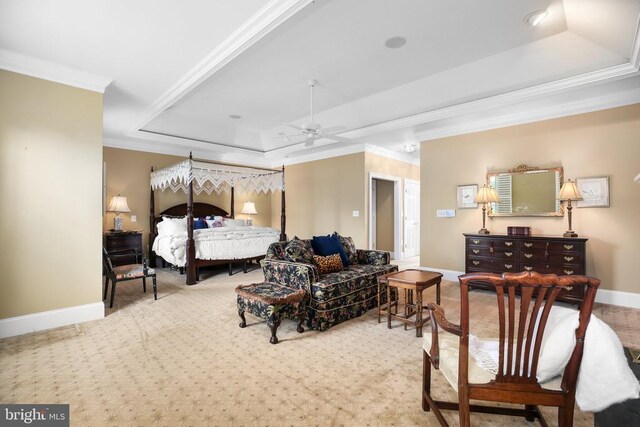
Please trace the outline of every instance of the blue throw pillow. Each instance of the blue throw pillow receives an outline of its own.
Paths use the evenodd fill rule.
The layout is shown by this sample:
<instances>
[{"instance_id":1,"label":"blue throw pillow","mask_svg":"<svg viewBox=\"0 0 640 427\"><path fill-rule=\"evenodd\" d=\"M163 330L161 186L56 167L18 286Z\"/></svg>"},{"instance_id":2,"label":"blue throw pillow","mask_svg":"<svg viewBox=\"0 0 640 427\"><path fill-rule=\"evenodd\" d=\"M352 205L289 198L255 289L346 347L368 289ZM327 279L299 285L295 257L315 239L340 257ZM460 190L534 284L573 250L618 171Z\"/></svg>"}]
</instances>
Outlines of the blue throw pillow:
<instances>
[{"instance_id":1,"label":"blue throw pillow","mask_svg":"<svg viewBox=\"0 0 640 427\"><path fill-rule=\"evenodd\" d=\"M316 255L326 256L335 254L339 254L342 261L344 267L349 267L349 261L347 256L342 246L338 236L334 235L330 236L328 235L326 236L314 236L311 242L312 244L313 250Z\"/></svg>"},{"instance_id":2,"label":"blue throw pillow","mask_svg":"<svg viewBox=\"0 0 640 427\"><path fill-rule=\"evenodd\" d=\"M208 226L205 219L200 218L196 218L198 219L194 219L194 230L200 229L204 229L208 228Z\"/></svg>"}]
</instances>

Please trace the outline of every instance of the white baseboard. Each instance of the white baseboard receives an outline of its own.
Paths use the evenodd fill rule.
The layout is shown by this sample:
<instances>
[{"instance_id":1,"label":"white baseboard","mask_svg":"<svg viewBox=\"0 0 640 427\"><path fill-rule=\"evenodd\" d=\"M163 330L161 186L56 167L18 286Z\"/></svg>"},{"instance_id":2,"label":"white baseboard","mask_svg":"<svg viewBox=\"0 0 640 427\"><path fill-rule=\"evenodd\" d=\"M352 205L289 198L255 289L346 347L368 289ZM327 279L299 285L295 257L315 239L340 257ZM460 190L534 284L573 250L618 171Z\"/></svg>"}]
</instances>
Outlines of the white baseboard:
<instances>
[{"instance_id":1,"label":"white baseboard","mask_svg":"<svg viewBox=\"0 0 640 427\"><path fill-rule=\"evenodd\" d=\"M619 291L615 291L603 289L599 289L596 294L596 302L600 303L626 307L636 308L640 308L640 294L636 293L632 293Z\"/></svg>"},{"instance_id":2,"label":"white baseboard","mask_svg":"<svg viewBox=\"0 0 640 427\"><path fill-rule=\"evenodd\" d=\"M12 318L0 319L0 339L53 328L104 318L104 302L94 303L37 313L13 317Z\"/></svg>"},{"instance_id":3,"label":"white baseboard","mask_svg":"<svg viewBox=\"0 0 640 427\"><path fill-rule=\"evenodd\" d=\"M615 291L603 289L599 289L596 295L595 301L599 303L635 308L640 308L640 293L632 293L619 291ZM443 279L458 282L458 276L463 274L465 272L449 270L445 270L433 267L417 267L418 269L425 270L436 271L443 274Z\"/></svg>"}]
</instances>

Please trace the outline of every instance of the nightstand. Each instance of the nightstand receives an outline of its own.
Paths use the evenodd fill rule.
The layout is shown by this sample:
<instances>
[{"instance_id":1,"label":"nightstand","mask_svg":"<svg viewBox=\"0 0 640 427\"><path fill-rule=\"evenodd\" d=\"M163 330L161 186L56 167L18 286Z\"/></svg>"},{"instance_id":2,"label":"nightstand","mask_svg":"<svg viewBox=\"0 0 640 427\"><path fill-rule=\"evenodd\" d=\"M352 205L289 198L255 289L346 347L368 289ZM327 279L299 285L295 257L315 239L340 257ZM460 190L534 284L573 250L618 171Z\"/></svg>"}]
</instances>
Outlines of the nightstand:
<instances>
[{"instance_id":1,"label":"nightstand","mask_svg":"<svg viewBox=\"0 0 640 427\"><path fill-rule=\"evenodd\" d=\"M104 233L103 243L107 251L108 252L126 249L133 249L141 253L142 253L142 233L137 231L124 231L120 232L108 232ZM114 264L117 265L132 264L136 263L135 256L130 258L124 257L119 258Z\"/></svg>"}]
</instances>

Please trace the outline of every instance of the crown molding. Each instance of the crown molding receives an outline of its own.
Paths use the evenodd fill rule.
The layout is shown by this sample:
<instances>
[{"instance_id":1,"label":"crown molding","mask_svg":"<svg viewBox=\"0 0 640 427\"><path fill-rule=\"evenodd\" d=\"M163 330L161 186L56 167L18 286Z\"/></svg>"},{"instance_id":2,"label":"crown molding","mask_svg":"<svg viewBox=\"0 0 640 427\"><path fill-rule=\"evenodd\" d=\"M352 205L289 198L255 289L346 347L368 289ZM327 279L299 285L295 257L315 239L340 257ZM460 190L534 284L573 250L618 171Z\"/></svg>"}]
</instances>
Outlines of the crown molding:
<instances>
[{"instance_id":1,"label":"crown molding","mask_svg":"<svg viewBox=\"0 0 640 427\"><path fill-rule=\"evenodd\" d=\"M75 87L104 94L106 88L112 81L112 79L68 67L52 62L39 59L13 51L0 48L0 68L9 71Z\"/></svg>"},{"instance_id":2,"label":"crown molding","mask_svg":"<svg viewBox=\"0 0 640 427\"><path fill-rule=\"evenodd\" d=\"M638 65L630 62L623 64L592 72L503 94L451 106L377 124L345 132L340 134L346 138L355 139L386 132L390 132L427 123L493 109L560 93L566 90L608 82L639 75ZM636 42L636 46L640 43Z\"/></svg>"},{"instance_id":3,"label":"crown molding","mask_svg":"<svg viewBox=\"0 0 640 427\"><path fill-rule=\"evenodd\" d=\"M456 124L414 133L420 141L425 141L477 132L535 122L614 108L640 103L640 88L636 89L613 95L610 94L578 101L568 102L544 108L532 108L526 111L515 113L497 114L488 120L486 117L465 119L463 124Z\"/></svg>"},{"instance_id":4,"label":"crown molding","mask_svg":"<svg viewBox=\"0 0 640 427\"><path fill-rule=\"evenodd\" d=\"M226 39L209 53L170 88L143 113L142 118L131 132L139 130L172 105L226 65L292 16L315 0L270 0L265 6L238 28Z\"/></svg>"},{"instance_id":5,"label":"crown molding","mask_svg":"<svg viewBox=\"0 0 640 427\"><path fill-rule=\"evenodd\" d=\"M382 147L370 144L365 144L365 152L377 155L383 157L419 166L420 164L420 159L409 155L402 152L395 151Z\"/></svg>"}]
</instances>

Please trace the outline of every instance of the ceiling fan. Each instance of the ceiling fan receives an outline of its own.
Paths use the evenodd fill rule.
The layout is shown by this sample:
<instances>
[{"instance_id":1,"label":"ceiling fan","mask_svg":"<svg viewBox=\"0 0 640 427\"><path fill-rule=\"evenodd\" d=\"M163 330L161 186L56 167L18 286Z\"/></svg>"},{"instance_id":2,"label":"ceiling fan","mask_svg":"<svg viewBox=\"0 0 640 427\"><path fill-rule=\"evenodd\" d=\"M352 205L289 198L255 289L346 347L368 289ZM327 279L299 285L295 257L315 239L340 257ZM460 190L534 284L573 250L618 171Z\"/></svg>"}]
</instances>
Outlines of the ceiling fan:
<instances>
[{"instance_id":1,"label":"ceiling fan","mask_svg":"<svg viewBox=\"0 0 640 427\"><path fill-rule=\"evenodd\" d=\"M350 139L337 136L333 133L343 130L345 127L339 126L323 129L320 124L313 122L313 90L318 81L309 79L308 83L310 90L310 123L304 123L300 126L289 123L282 124L298 131L298 134L290 135L280 134L286 141L291 140L291 137L302 136L305 138L305 146L312 146L315 140L324 138L339 142L352 142L352 140Z\"/></svg>"}]
</instances>

